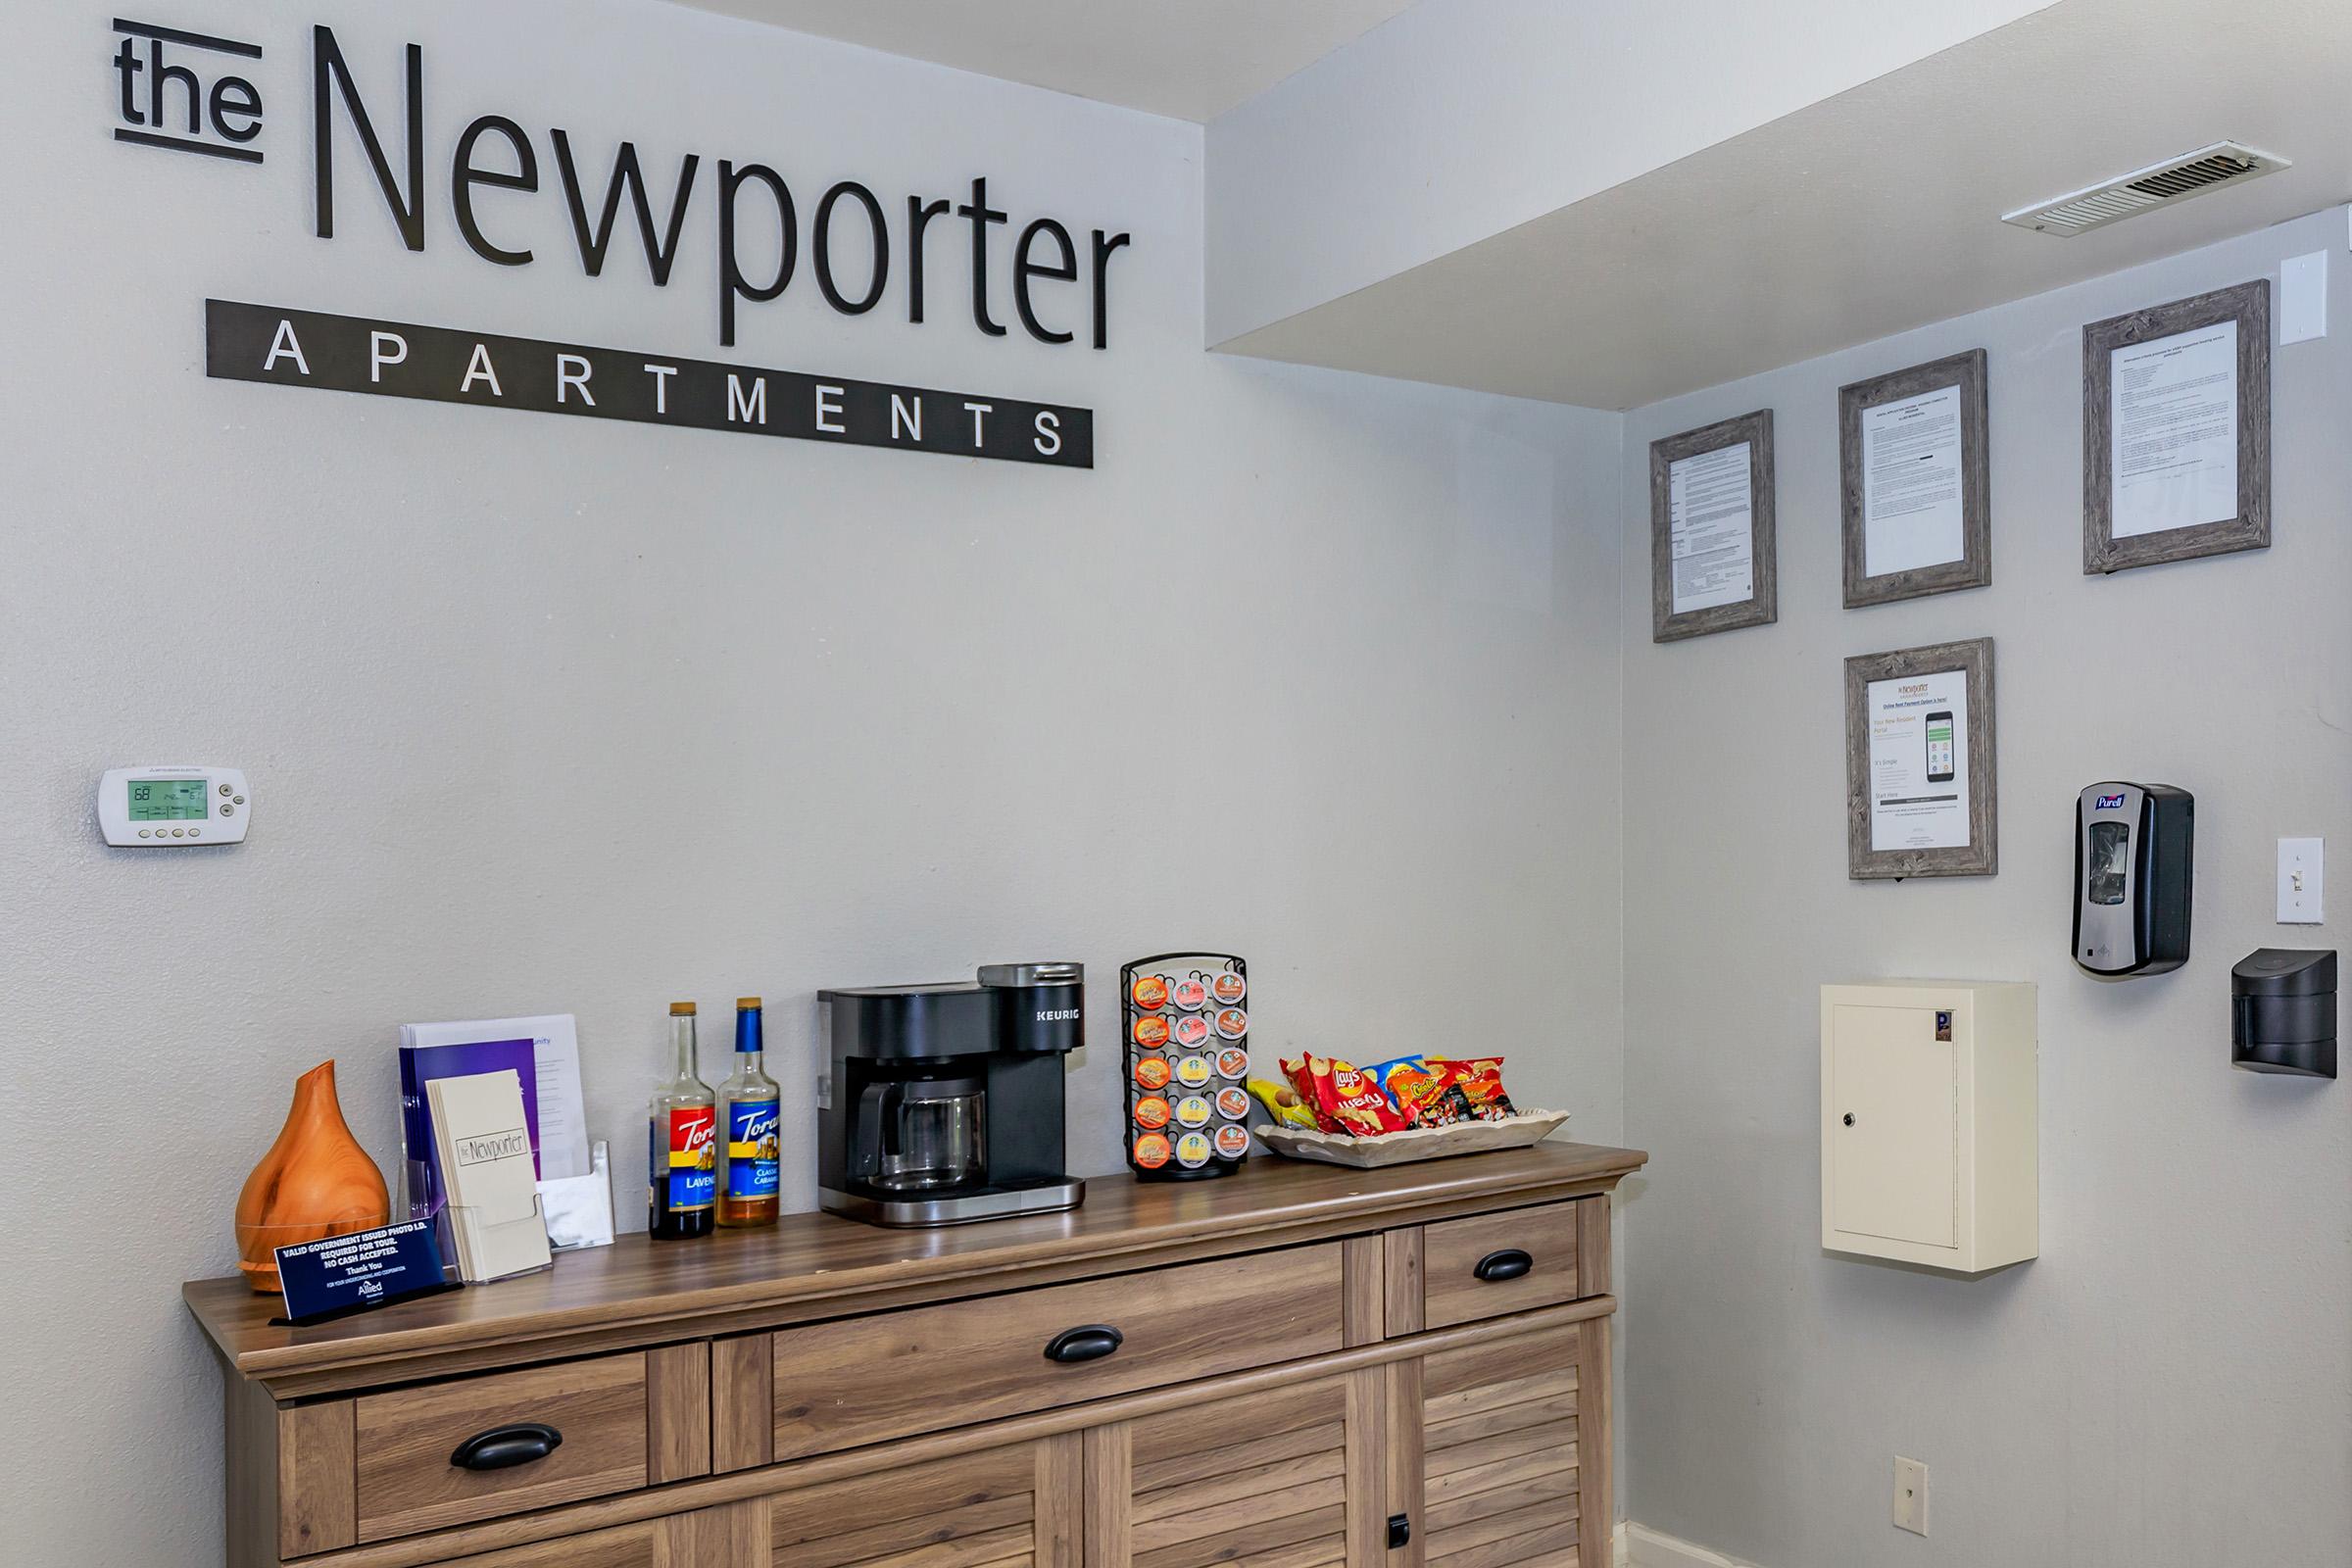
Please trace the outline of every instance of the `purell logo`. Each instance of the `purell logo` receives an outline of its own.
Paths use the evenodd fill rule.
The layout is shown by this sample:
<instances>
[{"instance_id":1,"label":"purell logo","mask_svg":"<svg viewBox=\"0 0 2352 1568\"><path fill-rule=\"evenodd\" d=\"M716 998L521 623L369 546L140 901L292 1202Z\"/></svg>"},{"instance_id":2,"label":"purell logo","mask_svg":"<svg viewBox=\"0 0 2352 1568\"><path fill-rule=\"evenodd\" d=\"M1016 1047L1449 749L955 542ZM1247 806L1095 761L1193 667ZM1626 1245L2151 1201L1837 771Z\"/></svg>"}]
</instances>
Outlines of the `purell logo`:
<instances>
[{"instance_id":1,"label":"purell logo","mask_svg":"<svg viewBox=\"0 0 2352 1568\"><path fill-rule=\"evenodd\" d=\"M1040 1010L1035 1014L1036 1022L1046 1022L1071 1021L1080 1018L1080 1009L1070 1008L1054 1010Z\"/></svg>"},{"instance_id":2,"label":"purell logo","mask_svg":"<svg viewBox=\"0 0 2352 1568\"><path fill-rule=\"evenodd\" d=\"M2120 794L2102 795L2096 798L2093 810L2108 810L2119 809L2123 807L2126 797Z\"/></svg>"}]
</instances>

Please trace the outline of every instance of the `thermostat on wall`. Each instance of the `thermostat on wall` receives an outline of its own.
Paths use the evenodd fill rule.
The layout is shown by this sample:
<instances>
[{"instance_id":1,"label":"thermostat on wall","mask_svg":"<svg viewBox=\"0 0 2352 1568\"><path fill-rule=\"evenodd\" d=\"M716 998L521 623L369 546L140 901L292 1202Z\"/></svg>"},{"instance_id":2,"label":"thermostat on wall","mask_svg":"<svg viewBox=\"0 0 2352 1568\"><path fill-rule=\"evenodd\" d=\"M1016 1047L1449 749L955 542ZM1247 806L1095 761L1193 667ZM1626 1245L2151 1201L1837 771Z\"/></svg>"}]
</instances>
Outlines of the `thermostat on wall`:
<instances>
[{"instance_id":1,"label":"thermostat on wall","mask_svg":"<svg viewBox=\"0 0 2352 1568\"><path fill-rule=\"evenodd\" d=\"M107 770L99 788L97 812L106 843L120 847L176 847L242 842L251 814L244 774L236 769L181 765L163 765Z\"/></svg>"}]
</instances>

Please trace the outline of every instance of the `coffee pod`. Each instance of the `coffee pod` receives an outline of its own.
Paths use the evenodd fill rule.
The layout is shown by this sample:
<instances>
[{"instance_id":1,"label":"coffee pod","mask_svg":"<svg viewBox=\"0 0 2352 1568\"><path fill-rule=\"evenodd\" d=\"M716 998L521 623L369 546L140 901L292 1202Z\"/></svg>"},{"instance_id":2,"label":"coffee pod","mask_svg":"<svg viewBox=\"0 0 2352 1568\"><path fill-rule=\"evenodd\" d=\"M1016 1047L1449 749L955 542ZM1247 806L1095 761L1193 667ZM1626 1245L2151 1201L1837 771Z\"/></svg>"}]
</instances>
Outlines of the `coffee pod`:
<instances>
[{"instance_id":1,"label":"coffee pod","mask_svg":"<svg viewBox=\"0 0 2352 1568\"><path fill-rule=\"evenodd\" d=\"M1229 1006L1216 1013L1215 1020L1216 1031L1223 1039L1239 1040L1248 1033L1248 1017L1245 1011L1238 1007Z\"/></svg>"},{"instance_id":2,"label":"coffee pod","mask_svg":"<svg viewBox=\"0 0 2352 1568\"><path fill-rule=\"evenodd\" d=\"M1197 1011L1206 1005L1209 994L1207 985L1199 977L1187 977L1176 980L1170 988L1170 997L1176 1006L1181 1009Z\"/></svg>"},{"instance_id":3,"label":"coffee pod","mask_svg":"<svg viewBox=\"0 0 2352 1568\"><path fill-rule=\"evenodd\" d=\"M1167 1099L1157 1095L1150 1095L1138 1101L1134 1109L1134 1119L1139 1126L1148 1129L1159 1129L1167 1126L1171 1118L1171 1108Z\"/></svg>"},{"instance_id":4,"label":"coffee pod","mask_svg":"<svg viewBox=\"0 0 2352 1568\"><path fill-rule=\"evenodd\" d=\"M1206 1087L1211 1082L1212 1072L1210 1061L1206 1056L1195 1054L1182 1057L1175 1064L1174 1071L1177 1081L1188 1088L1198 1089Z\"/></svg>"},{"instance_id":5,"label":"coffee pod","mask_svg":"<svg viewBox=\"0 0 2352 1568\"><path fill-rule=\"evenodd\" d=\"M1165 1046L1170 1036L1169 1020L1164 1014L1145 1013L1135 1017L1132 1033L1135 1043L1146 1050L1155 1050Z\"/></svg>"},{"instance_id":6,"label":"coffee pod","mask_svg":"<svg viewBox=\"0 0 2352 1568\"><path fill-rule=\"evenodd\" d=\"M1136 1164L1145 1169L1157 1169L1167 1165L1172 1153L1172 1148L1169 1140L1163 1133L1152 1132L1137 1137L1132 1152Z\"/></svg>"},{"instance_id":7,"label":"coffee pod","mask_svg":"<svg viewBox=\"0 0 2352 1568\"><path fill-rule=\"evenodd\" d=\"M1172 1027L1172 1036L1177 1046L1188 1050L1198 1048L1209 1038L1212 1026L1207 1018L1199 1014L1186 1014L1176 1017Z\"/></svg>"},{"instance_id":8,"label":"coffee pod","mask_svg":"<svg viewBox=\"0 0 2352 1568\"><path fill-rule=\"evenodd\" d=\"M1237 1124L1228 1124L1218 1128L1213 1137L1213 1150L1218 1157L1230 1160L1237 1160L1247 1154L1250 1136L1245 1127Z\"/></svg>"},{"instance_id":9,"label":"coffee pod","mask_svg":"<svg viewBox=\"0 0 2352 1568\"><path fill-rule=\"evenodd\" d=\"M1231 1006L1243 1001L1247 994L1248 986L1243 974L1231 971L1223 971L1212 977L1210 987L1214 999L1220 1006Z\"/></svg>"},{"instance_id":10,"label":"coffee pod","mask_svg":"<svg viewBox=\"0 0 2352 1568\"><path fill-rule=\"evenodd\" d=\"M1219 1090L1215 1100L1215 1106L1220 1115L1231 1121L1241 1121L1249 1115L1251 1102L1248 1092L1239 1086L1229 1084Z\"/></svg>"},{"instance_id":11,"label":"coffee pod","mask_svg":"<svg viewBox=\"0 0 2352 1568\"><path fill-rule=\"evenodd\" d=\"M1138 1058L1133 1074L1136 1085L1148 1091L1156 1091L1166 1088L1171 1080L1172 1070L1168 1062L1162 1057L1154 1055Z\"/></svg>"},{"instance_id":12,"label":"coffee pod","mask_svg":"<svg viewBox=\"0 0 2352 1568\"><path fill-rule=\"evenodd\" d=\"M1237 1046L1229 1046L1218 1050L1214 1059L1215 1070L1218 1076L1230 1082L1238 1083L1246 1079L1249 1069L1249 1054L1246 1050Z\"/></svg>"},{"instance_id":13,"label":"coffee pod","mask_svg":"<svg viewBox=\"0 0 2352 1568\"><path fill-rule=\"evenodd\" d=\"M1164 977L1155 975L1141 975L1134 980L1131 987L1131 997L1136 1006L1147 1011L1157 1010L1166 1004L1168 994L1168 983Z\"/></svg>"},{"instance_id":14,"label":"coffee pod","mask_svg":"<svg viewBox=\"0 0 2352 1568\"><path fill-rule=\"evenodd\" d=\"M1212 1141L1205 1132L1185 1132L1178 1140L1175 1147L1175 1155L1178 1164L1187 1169L1197 1169L1206 1164L1212 1153Z\"/></svg>"},{"instance_id":15,"label":"coffee pod","mask_svg":"<svg viewBox=\"0 0 2352 1568\"><path fill-rule=\"evenodd\" d=\"M1205 1126L1211 1118L1211 1102L1203 1096L1190 1096L1178 1101L1174 1110L1175 1121L1184 1128L1198 1128Z\"/></svg>"}]
</instances>

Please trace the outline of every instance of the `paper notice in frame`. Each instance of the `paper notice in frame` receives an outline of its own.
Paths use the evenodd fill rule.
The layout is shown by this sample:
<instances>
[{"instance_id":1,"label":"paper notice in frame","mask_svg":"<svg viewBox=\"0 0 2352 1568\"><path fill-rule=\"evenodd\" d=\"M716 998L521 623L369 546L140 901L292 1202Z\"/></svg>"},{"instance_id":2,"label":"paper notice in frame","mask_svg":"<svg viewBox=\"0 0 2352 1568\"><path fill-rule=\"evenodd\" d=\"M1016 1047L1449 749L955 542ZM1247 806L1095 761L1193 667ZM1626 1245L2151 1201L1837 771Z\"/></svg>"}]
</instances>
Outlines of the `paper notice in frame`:
<instances>
[{"instance_id":1,"label":"paper notice in frame","mask_svg":"<svg viewBox=\"0 0 2352 1568\"><path fill-rule=\"evenodd\" d=\"M2112 351L2110 449L2112 491L2112 538L2121 539L2226 521L2238 516L2238 322L2230 320Z\"/></svg>"},{"instance_id":2,"label":"paper notice in frame","mask_svg":"<svg viewBox=\"0 0 2352 1568\"><path fill-rule=\"evenodd\" d=\"M1740 442L1674 461L1667 470L1672 571L1671 611L1674 614L1749 601L1755 594L1750 443Z\"/></svg>"},{"instance_id":3,"label":"paper notice in frame","mask_svg":"<svg viewBox=\"0 0 2352 1568\"><path fill-rule=\"evenodd\" d=\"M1865 574L1874 577L1960 561L1966 557L1962 465L1962 388L1952 385L1864 410L1861 421Z\"/></svg>"},{"instance_id":4,"label":"paper notice in frame","mask_svg":"<svg viewBox=\"0 0 2352 1568\"><path fill-rule=\"evenodd\" d=\"M1873 852L1967 848L1971 837L1967 672L1958 669L1873 681L1866 688L1869 746L1869 846Z\"/></svg>"}]
</instances>

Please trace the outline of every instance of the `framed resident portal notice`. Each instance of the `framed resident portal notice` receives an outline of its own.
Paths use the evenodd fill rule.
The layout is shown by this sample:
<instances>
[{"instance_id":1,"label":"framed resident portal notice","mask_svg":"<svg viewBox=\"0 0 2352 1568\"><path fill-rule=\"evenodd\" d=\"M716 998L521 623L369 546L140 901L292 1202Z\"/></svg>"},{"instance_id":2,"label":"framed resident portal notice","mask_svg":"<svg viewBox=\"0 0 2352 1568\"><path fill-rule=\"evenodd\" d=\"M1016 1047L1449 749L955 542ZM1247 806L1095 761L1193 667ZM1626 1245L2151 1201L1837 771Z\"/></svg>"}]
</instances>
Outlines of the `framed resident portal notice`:
<instances>
[{"instance_id":1,"label":"framed resident portal notice","mask_svg":"<svg viewBox=\"0 0 2352 1568\"><path fill-rule=\"evenodd\" d=\"M1992 640L1979 639L1847 659L1845 662L1849 878L1867 879L1995 874L1997 867Z\"/></svg>"}]
</instances>

